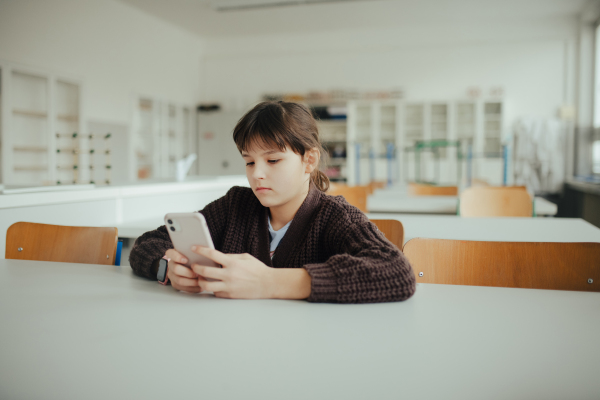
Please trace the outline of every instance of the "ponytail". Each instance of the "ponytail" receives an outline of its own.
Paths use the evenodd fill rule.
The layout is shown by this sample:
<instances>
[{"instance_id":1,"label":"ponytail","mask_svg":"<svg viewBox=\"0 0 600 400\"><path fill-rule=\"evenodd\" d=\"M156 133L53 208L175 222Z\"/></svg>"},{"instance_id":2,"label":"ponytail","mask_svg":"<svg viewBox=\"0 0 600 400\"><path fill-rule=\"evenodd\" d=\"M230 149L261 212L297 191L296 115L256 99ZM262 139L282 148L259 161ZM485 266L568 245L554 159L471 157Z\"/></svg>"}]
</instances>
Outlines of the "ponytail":
<instances>
[{"instance_id":1,"label":"ponytail","mask_svg":"<svg viewBox=\"0 0 600 400\"><path fill-rule=\"evenodd\" d=\"M329 188L330 184L329 179L323 172L317 169L311 173L311 181L316 187L316 188L322 192L326 192Z\"/></svg>"}]
</instances>

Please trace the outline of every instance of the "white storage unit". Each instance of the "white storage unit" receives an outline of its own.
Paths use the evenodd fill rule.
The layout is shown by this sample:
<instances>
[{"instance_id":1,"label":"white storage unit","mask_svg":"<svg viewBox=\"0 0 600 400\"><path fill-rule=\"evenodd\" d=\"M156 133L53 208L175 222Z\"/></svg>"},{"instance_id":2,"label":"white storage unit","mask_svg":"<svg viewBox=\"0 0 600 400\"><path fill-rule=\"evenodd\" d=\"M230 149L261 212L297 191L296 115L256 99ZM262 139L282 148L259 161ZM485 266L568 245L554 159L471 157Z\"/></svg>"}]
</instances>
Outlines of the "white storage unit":
<instances>
[{"instance_id":1,"label":"white storage unit","mask_svg":"<svg viewBox=\"0 0 600 400\"><path fill-rule=\"evenodd\" d=\"M194 133L194 125L192 107L171 102L153 99L148 97L140 97L136 101L131 133L131 175L132 180L141 180L151 178L167 179L175 177L176 162L190 154L197 153L197 142Z\"/></svg>"},{"instance_id":2,"label":"white storage unit","mask_svg":"<svg viewBox=\"0 0 600 400\"><path fill-rule=\"evenodd\" d=\"M404 110L403 103L398 100L382 100L378 101L352 101L348 103L348 125L347 129L348 145L348 160L347 167L349 185L365 184L373 180L382 181L387 179L391 175L394 180L398 178L403 155L396 150L404 147L404 134L406 127L401 123ZM393 157L391 163L387 156L393 148L396 157Z\"/></svg>"},{"instance_id":3,"label":"white storage unit","mask_svg":"<svg viewBox=\"0 0 600 400\"><path fill-rule=\"evenodd\" d=\"M200 175L210 175L214 176L229 175L245 175L245 163L240 154L233 140L233 131L238 121L243 115L243 111L232 111L222 110L220 111L208 111L198 112L198 130L199 134L198 159L198 170Z\"/></svg>"},{"instance_id":4,"label":"white storage unit","mask_svg":"<svg viewBox=\"0 0 600 400\"><path fill-rule=\"evenodd\" d=\"M462 163L460 172L458 172L457 148L453 146L437 148L437 158L433 151L423 151L418 166L415 151L405 151L419 141L454 141L459 140L463 143L462 152L466 158L467 148L471 144L473 153L472 173L474 177L488 180L492 184L500 184L502 173L502 145L505 125L502 100L483 100L433 101L390 100L356 101L348 101L347 139L346 145L348 150L346 167L349 185L365 184L373 180L385 181L391 178L392 182L414 180L417 173L421 173L421 180L444 182L457 184L458 175L464 177L466 173L466 163ZM394 156L391 162L386 158L388 144L394 147Z\"/></svg>"},{"instance_id":5,"label":"white storage unit","mask_svg":"<svg viewBox=\"0 0 600 400\"><path fill-rule=\"evenodd\" d=\"M347 121L344 119L332 119L330 120L318 120L317 123L322 144L328 155L326 158L326 166L324 172L333 182L347 182L347 156L348 152L347 145Z\"/></svg>"},{"instance_id":6,"label":"white storage unit","mask_svg":"<svg viewBox=\"0 0 600 400\"><path fill-rule=\"evenodd\" d=\"M83 124L82 107L82 84L80 80L70 78L5 62L0 62L0 88L2 155L2 183L6 185L42 185L82 183L88 183L89 175L87 153L89 147L82 133Z\"/></svg>"}]
</instances>

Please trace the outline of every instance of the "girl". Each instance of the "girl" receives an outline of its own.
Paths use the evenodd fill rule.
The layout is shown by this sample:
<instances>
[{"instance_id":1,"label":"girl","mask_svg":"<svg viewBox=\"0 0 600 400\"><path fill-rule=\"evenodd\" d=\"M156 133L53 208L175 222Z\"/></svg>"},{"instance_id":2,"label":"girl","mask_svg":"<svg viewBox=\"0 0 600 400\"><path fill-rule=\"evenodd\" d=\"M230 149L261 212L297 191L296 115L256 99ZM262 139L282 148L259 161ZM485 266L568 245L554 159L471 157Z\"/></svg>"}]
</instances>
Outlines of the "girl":
<instances>
[{"instance_id":1,"label":"girl","mask_svg":"<svg viewBox=\"0 0 600 400\"><path fill-rule=\"evenodd\" d=\"M130 265L137 274L156 280L158 262L164 256L169 259L167 277L175 289L187 292L209 291L218 297L300 299L316 302L357 303L399 301L409 298L415 292L415 278L411 267L404 255L376 228L361 211L347 203L343 197L325 195L329 185L328 179L318 168L322 149L315 120L308 109L300 104L285 102L264 102L257 105L242 118L234 129L233 138L246 164L246 172L250 188L234 187L223 197L207 205L201 212L206 219L216 250L200 247L193 250L221 264L223 269L193 264L191 270L183 265L188 261L174 249L164 225L137 238L130 254Z\"/></svg>"}]
</instances>

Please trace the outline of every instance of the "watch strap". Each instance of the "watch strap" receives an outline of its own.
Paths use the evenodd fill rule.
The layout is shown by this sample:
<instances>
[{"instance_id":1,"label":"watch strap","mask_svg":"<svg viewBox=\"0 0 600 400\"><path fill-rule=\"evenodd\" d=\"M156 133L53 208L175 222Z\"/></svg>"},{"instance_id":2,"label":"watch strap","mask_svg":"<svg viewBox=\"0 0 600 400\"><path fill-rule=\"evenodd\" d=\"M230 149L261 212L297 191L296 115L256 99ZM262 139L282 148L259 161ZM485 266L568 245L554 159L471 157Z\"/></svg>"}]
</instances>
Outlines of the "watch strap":
<instances>
[{"instance_id":1,"label":"watch strap","mask_svg":"<svg viewBox=\"0 0 600 400\"><path fill-rule=\"evenodd\" d=\"M159 283L163 285L167 285L169 283L168 272L168 263L170 259L168 257L164 256L161 258L167 261L167 266L165 270L165 276L164 281L161 281L157 279ZM160 264L160 259L159 262Z\"/></svg>"}]
</instances>

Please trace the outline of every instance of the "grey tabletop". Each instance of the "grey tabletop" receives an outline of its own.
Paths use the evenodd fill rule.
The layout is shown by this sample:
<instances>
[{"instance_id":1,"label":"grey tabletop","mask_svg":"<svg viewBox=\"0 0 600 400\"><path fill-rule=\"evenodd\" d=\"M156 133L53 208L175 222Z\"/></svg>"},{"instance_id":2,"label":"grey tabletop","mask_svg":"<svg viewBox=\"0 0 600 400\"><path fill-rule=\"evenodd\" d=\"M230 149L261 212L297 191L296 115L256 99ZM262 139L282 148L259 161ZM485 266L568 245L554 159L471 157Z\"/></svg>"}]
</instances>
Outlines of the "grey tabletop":
<instances>
[{"instance_id":1,"label":"grey tabletop","mask_svg":"<svg viewBox=\"0 0 600 400\"><path fill-rule=\"evenodd\" d=\"M217 299L208 294L194 295L185 294L133 275L128 267L4 260L0 260L0 399L160 399L171 398L243 399L441 399L600 399L600 348L597 344L600 327L600 293L595 293L419 284L415 295L406 302L360 305L313 304L303 301Z\"/></svg>"},{"instance_id":2,"label":"grey tabletop","mask_svg":"<svg viewBox=\"0 0 600 400\"><path fill-rule=\"evenodd\" d=\"M472 218L438 215L418 215L391 213L374 213L366 215L371 219L396 219L402 222L405 235L405 242L416 237L461 240L536 242L600 242L600 229L582 219L574 218L531 218L509 217Z\"/></svg>"}]
</instances>

